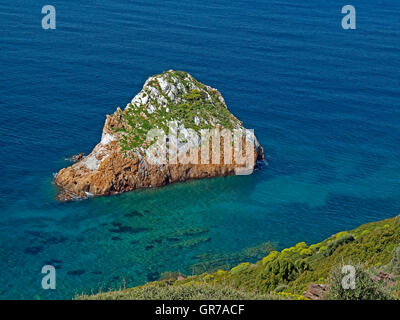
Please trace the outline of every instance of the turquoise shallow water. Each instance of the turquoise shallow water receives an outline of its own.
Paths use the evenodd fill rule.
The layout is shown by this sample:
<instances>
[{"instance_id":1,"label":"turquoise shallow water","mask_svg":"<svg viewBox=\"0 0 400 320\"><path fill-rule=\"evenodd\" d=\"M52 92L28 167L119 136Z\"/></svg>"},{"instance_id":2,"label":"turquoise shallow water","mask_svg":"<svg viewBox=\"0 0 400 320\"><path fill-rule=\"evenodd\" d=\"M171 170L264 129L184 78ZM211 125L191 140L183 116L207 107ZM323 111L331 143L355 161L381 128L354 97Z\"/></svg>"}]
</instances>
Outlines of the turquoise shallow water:
<instances>
[{"instance_id":1,"label":"turquoise shallow water","mask_svg":"<svg viewBox=\"0 0 400 320\"><path fill-rule=\"evenodd\" d=\"M358 12L358 30L345 32L340 25L342 4L337 1L252 1L178 1L168 0L158 4L142 1L52 1L57 11L57 31L41 30L41 5L24 0L0 4L1 41L0 134L2 181L0 185L0 299L71 298L77 293L142 284L169 270L190 273L211 267L210 261L233 263L263 255L262 247L253 254L244 249L271 241L278 249L302 241L315 242L339 231L398 214L400 206L399 170L400 150L399 38L400 6L396 1L352 1ZM222 178L177 184L164 188L69 203L56 203L52 173L69 164L64 158L80 152L88 153L99 140L106 115L123 106L139 91L147 77L171 68L189 71L200 81L220 89L231 111L254 131L266 151L268 163L251 176ZM41 290L41 267L48 263L55 265L57 272L57 291Z\"/></svg>"}]
</instances>

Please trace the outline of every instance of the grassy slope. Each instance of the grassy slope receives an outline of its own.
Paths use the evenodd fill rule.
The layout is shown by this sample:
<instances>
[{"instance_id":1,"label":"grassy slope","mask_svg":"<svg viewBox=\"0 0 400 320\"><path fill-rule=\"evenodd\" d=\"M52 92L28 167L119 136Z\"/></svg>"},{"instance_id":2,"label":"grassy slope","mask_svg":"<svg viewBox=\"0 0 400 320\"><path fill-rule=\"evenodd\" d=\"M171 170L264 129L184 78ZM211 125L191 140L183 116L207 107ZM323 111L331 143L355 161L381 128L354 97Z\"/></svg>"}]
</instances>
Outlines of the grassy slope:
<instances>
[{"instance_id":1,"label":"grassy slope","mask_svg":"<svg viewBox=\"0 0 400 320\"><path fill-rule=\"evenodd\" d=\"M226 286L216 285L204 283L195 284L173 285L169 285L165 282L153 282L143 286L115 291L105 292L90 296L85 295L77 297L78 299L101 300L184 300L260 300L267 300L284 299L284 297L271 294L259 294L236 289Z\"/></svg>"},{"instance_id":2,"label":"grassy slope","mask_svg":"<svg viewBox=\"0 0 400 320\"><path fill-rule=\"evenodd\" d=\"M77 298L104 299L263 299L286 298L294 299L299 298L309 283L327 283L332 268L342 263L359 263L366 268L383 268L391 262L393 249L400 245L400 216L389 219L363 225L351 231L341 232L319 243L309 246L303 242L293 247L285 249L280 252L274 251L255 264L243 263L227 271L221 270L210 274L206 273L181 280L172 279L149 283L143 286L89 296L82 296ZM284 291L279 293L274 292L277 286L284 287Z\"/></svg>"}]
</instances>

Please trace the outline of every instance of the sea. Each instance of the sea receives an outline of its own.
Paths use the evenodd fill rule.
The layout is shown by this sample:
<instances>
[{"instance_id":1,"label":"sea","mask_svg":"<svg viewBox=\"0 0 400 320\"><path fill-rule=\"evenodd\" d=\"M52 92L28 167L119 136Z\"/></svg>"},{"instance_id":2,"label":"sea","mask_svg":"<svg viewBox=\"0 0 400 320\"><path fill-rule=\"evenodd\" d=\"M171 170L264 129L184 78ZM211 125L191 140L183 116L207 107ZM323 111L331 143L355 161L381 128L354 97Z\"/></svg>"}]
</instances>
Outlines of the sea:
<instances>
[{"instance_id":1,"label":"sea","mask_svg":"<svg viewBox=\"0 0 400 320\"><path fill-rule=\"evenodd\" d=\"M255 262L273 248L279 250L303 241L310 245L340 231L354 228L364 223L396 216L400 211L400 2L393 0L253 0L166 0L154 1L58 0L40 1L15 0L0 2L0 299L70 299L80 295L140 285L160 278L167 272L179 272L186 275L227 268L244 261ZM220 90L231 112L253 130L265 151L266 159L252 175L192 181L112 196L60 203L55 200L54 173L70 164L71 155L90 152L99 141L106 116L123 107L139 92L148 77L170 69L187 71L201 82ZM52 4L56 13L56 29L42 29L42 8ZM356 29L344 29L342 7L351 4L356 9ZM44 265L53 265L56 272L56 289L42 289Z\"/></svg>"}]
</instances>

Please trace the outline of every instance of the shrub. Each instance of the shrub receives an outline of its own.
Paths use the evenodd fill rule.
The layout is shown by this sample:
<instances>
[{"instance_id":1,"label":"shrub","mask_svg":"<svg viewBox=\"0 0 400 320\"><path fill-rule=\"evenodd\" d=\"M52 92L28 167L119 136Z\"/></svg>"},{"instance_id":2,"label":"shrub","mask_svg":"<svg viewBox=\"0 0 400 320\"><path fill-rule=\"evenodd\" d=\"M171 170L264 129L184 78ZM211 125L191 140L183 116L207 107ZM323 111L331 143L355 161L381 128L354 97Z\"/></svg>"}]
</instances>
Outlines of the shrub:
<instances>
[{"instance_id":1,"label":"shrub","mask_svg":"<svg viewBox=\"0 0 400 320\"><path fill-rule=\"evenodd\" d=\"M220 269L216 271L216 275L218 276L222 276L226 274L228 272Z\"/></svg>"},{"instance_id":2,"label":"shrub","mask_svg":"<svg viewBox=\"0 0 400 320\"><path fill-rule=\"evenodd\" d=\"M250 263L242 263L237 266L231 269L231 274L235 274L237 273L248 269L250 265Z\"/></svg>"},{"instance_id":3,"label":"shrub","mask_svg":"<svg viewBox=\"0 0 400 320\"><path fill-rule=\"evenodd\" d=\"M304 295L290 293L286 292L271 292L276 296L280 296L286 299L291 300L310 300L303 296Z\"/></svg>"},{"instance_id":4,"label":"shrub","mask_svg":"<svg viewBox=\"0 0 400 320\"><path fill-rule=\"evenodd\" d=\"M349 235L350 234L346 231L342 231L342 232L337 233L335 238L338 239L340 239L344 237Z\"/></svg>"},{"instance_id":5,"label":"shrub","mask_svg":"<svg viewBox=\"0 0 400 320\"><path fill-rule=\"evenodd\" d=\"M326 246L321 246L319 249L320 252L323 252L327 250L329 248Z\"/></svg>"},{"instance_id":6,"label":"shrub","mask_svg":"<svg viewBox=\"0 0 400 320\"><path fill-rule=\"evenodd\" d=\"M400 275L400 247L396 247L393 251L393 258L392 258L390 266L391 266L391 270L394 274L399 275Z\"/></svg>"},{"instance_id":7,"label":"shrub","mask_svg":"<svg viewBox=\"0 0 400 320\"><path fill-rule=\"evenodd\" d=\"M297 243L295 247L298 249L302 249L307 248L307 244L304 242L299 242L301 243Z\"/></svg>"},{"instance_id":8,"label":"shrub","mask_svg":"<svg viewBox=\"0 0 400 320\"><path fill-rule=\"evenodd\" d=\"M304 259L300 259L295 261L295 267L298 273L301 273L307 270L310 270L310 266L308 262Z\"/></svg>"},{"instance_id":9,"label":"shrub","mask_svg":"<svg viewBox=\"0 0 400 320\"><path fill-rule=\"evenodd\" d=\"M267 256L262 259L262 264L265 265L269 262L273 261L279 254L279 252L277 251L271 251Z\"/></svg>"},{"instance_id":10,"label":"shrub","mask_svg":"<svg viewBox=\"0 0 400 320\"><path fill-rule=\"evenodd\" d=\"M288 285L284 284L280 284L275 288L274 292L279 293L287 289L288 287Z\"/></svg>"},{"instance_id":11,"label":"shrub","mask_svg":"<svg viewBox=\"0 0 400 320\"><path fill-rule=\"evenodd\" d=\"M371 231L369 230L363 230L361 234L363 236L369 234L370 234Z\"/></svg>"},{"instance_id":12,"label":"shrub","mask_svg":"<svg viewBox=\"0 0 400 320\"><path fill-rule=\"evenodd\" d=\"M267 266L265 270L266 274L271 273L276 276L273 278L281 282L286 282L295 280L302 271L306 268L306 264L302 262L304 260L298 261L293 261L286 257L284 258L280 258L275 260L269 264Z\"/></svg>"},{"instance_id":13,"label":"shrub","mask_svg":"<svg viewBox=\"0 0 400 320\"><path fill-rule=\"evenodd\" d=\"M354 265L356 273L355 276L355 289L350 288L348 289L343 288L342 281L345 274L342 273L342 267L336 268L332 271L329 281L329 290L324 299L331 300L388 300L392 299L391 295L385 287L383 283L380 283L373 280L368 272L358 265Z\"/></svg>"},{"instance_id":14,"label":"shrub","mask_svg":"<svg viewBox=\"0 0 400 320\"><path fill-rule=\"evenodd\" d=\"M308 256L312 255L312 250L309 248L305 248L307 249L303 249L300 251L300 255L304 255Z\"/></svg>"},{"instance_id":15,"label":"shrub","mask_svg":"<svg viewBox=\"0 0 400 320\"><path fill-rule=\"evenodd\" d=\"M325 256L329 256L332 255L335 250L340 246L351 242L355 240L354 236L350 234L345 234L347 235L343 235L341 238L334 240L331 242L329 244L326 251L324 253Z\"/></svg>"}]
</instances>

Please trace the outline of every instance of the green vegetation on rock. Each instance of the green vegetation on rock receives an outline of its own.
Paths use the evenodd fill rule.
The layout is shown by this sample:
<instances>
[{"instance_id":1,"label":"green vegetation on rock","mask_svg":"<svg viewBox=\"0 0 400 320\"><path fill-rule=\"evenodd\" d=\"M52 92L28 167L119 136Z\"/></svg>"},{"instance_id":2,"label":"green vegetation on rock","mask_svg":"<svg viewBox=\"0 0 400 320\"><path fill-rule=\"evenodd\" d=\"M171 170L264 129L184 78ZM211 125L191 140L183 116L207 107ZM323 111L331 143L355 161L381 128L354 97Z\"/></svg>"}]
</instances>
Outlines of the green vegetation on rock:
<instances>
[{"instance_id":1,"label":"green vegetation on rock","mask_svg":"<svg viewBox=\"0 0 400 320\"><path fill-rule=\"evenodd\" d=\"M202 129L214 129L218 124L221 128L225 128L230 130L242 128L242 123L230 113L219 91L203 84L199 82L186 72L171 70L149 78L142 90L124 110L119 110L112 116L119 117L120 125L113 130L120 133L120 144L123 151L128 151L136 149L140 147L145 147L146 137L148 131L152 129L162 129L167 135L169 132L169 123L173 121L177 123L178 128L192 129L199 134Z\"/></svg>"}]
</instances>

